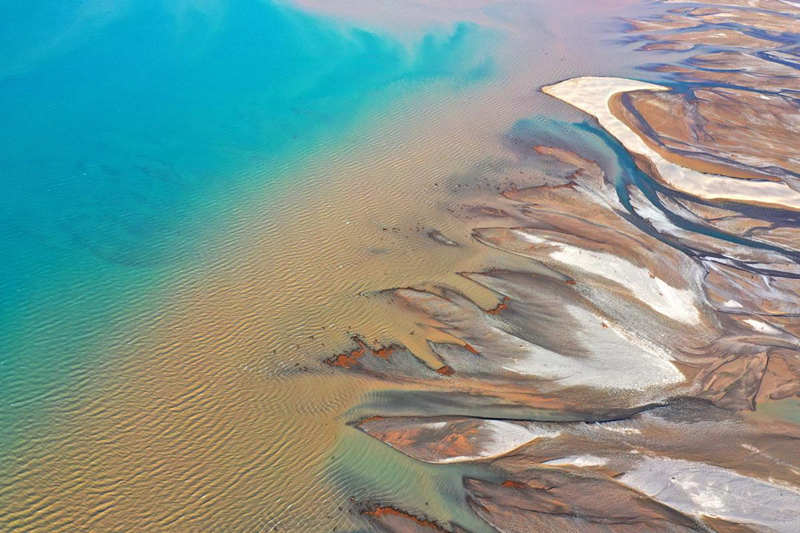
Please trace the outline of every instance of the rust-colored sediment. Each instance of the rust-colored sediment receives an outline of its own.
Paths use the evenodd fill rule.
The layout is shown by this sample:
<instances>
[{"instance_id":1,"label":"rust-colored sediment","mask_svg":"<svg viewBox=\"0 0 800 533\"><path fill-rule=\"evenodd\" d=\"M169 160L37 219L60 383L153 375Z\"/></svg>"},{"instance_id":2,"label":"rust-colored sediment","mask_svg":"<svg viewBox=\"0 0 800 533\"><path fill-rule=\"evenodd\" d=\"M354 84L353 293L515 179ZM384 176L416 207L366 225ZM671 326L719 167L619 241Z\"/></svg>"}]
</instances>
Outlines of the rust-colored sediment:
<instances>
[{"instance_id":1,"label":"rust-colored sediment","mask_svg":"<svg viewBox=\"0 0 800 533\"><path fill-rule=\"evenodd\" d=\"M365 355L366 351L364 346L348 352L340 354L325 360L326 364L337 367L346 368L351 368L356 365L359 359Z\"/></svg>"},{"instance_id":2,"label":"rust-colored sediment","mask_svg":"<svg viewBox=\"0 0 800 533\"><path fill-rule=\"evenodd\" d=\"M454 374L455 372L453 368L447 365L444 365L436 370L437 373L441 375L450 376Z\"/></svg>"},{"instance_id":3,"label":"rust-colored sediment","mask_svg":"<svg viewBox=\"0 0 800 533\"><path fill-rule=\"evenodd\" d=\"M360 425L372 422L377 422L381 421L385 419L385 417L375 415L377 416L371 416L363 419L359 421L357 425Z\"/></svg>"},{"instance_id":4,"label":"rust-colored sediment","mask_svg":"<svg viewBox=\"0 0 800 533\"><path fill-rule=\"evenodd\" d=\"M390 506L381 506L370 510L363 511L362 514L369 517L380 519L387 517L394 517L410 521L420 527L440 532L445 532L447 531L433 521L427 520L405 512Z\"/></svg>"},{"instance_id":5,"label":"rust-colored sediment","mask_svg":"<svg viewBox=\"0 0 800 533\"><path fill-rule=\"evenodd\" d=\"M658 203L635 184L628 186L630 205L623 205L612 180L597 163L562 148L543 146L534 138L521 148L532 161L553 158L567 165L537 167L545 176L538 184L497 184L498 198L481 198L459 211L475 241L545 266L549 272L497 268L462 275L493 292L495 300L479 302L441 285L405 294L404 306L432 330L445 334L479 359L444 343L427 339L446 363L435 371L452 379L430 379L430 374L410 374L410 379L468 397L475 410L463 419L437 412L361 420L361 430L414 459L430 463L482 461L491 456L491 470L505 482L464 479L468 503L479 517L499 530L515 531L604 529L618 533L635 529L694 531L706 528L737 533L758 529L798 531L793 512L800 504L794 488L800 485L796 448L800 430L789 422L765 421L753 412L759 401L792 397L800 392L798 305L800 232L796 219L752 194L733 205L657 189ZM695 56L677 70L658 70L679 80L709 82L680 91L635 91L611 98L609 109L661 157L632 154L641 171L658 181L661 158L678 167L729 178L734 187L753 187L753 181L795 186L800 167L793 151L799 115L793 87L798 77L767 58L782 50L758 50L771 44L726 28L729 8L689 10L633 25L633 31L653 32L642 38L656 46L734 45L738 49ZM728 497L745 486L751 507L745 520L735 513L708 518L708 505L682 493L681 476L688 476L732 507L742 503ZM763 12L789 3L753 0L734 9L734 19L768 33L786 26L785 14ZM479 397L509 405L561 411L562 421L489 420ZM371 516L412 518L414 522L380 524L406 532L414 524L437 525L386 506ZM673 223L680 217L743 238L740 244ZM522 443L499 449L499 436L517 433ZM629 210L651 224L645 228L631 220ZM574 363L577 369L560 377L557 371ZM705 23L719 28L678 31ZM401 377L410 372L400 364L392 368ZM563 357L544 363L550 351Z\"/></svg>"},{"instance_id":6,"label":"rust-colored sediment","mask_svg":"<svg viewBox=\"0 0 800 533\"><path fill-rule=\"evenodd\" d=\"M373 350L373 354L378 357L385 359L388 359L390 355L401 348L399 345L393 345L395 344L384 347L381 347L376 350Z\"/></svg>"},{"instance_id":7,"label":"rust-colored sediment","mask_svg":"<svg viewBox=\"0 0 800 533\"><path fill-rule=\"evenodd\" d=\"M339 354L325 360L325 363L331 366L342 368L353 368L361 358L365 356L368 352L374 356L384 359L388 359L390 355L398 350L402 349L400 345L393 344L386 346L381 346L376 349L371 348L368 344L358 337L353 337L353 341L359 346L351 351Z\"/></svg>"},{"instance_id":8,"label":"rust-colored sediment","mask_svg":"<svg viewBox=\"0 0 800 533\"><path fill-rule=\"evenodd\" d=\"M468 343L464 343L463 346L465 349L475 355L481 355L479 354L481 353Z\"/></svg>"},{"instance_id":9,"label":"rust-colored sediment","mask_svg":"<svg viewBox=\"0 0 800 533\"><path fill-rule=\"evenodd\" d=\"M502 301L495 307L486 311L489 315L496 315L507 309L509 304L511 300L508 296L503 297Z\"/></svg>"}]
</instances>

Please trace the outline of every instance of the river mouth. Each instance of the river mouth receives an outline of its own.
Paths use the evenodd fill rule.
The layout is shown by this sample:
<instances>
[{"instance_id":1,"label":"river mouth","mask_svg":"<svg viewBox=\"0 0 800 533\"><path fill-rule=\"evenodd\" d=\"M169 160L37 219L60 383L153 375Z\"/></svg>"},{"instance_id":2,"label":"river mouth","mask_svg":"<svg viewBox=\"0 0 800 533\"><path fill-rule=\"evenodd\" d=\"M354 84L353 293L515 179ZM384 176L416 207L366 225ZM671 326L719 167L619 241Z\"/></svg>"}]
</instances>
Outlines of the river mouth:
<instances>
[{"instance_id":1,"label":"river mouth","mask_svg":"<svg viewBox=\"0 0 800 533\"><path fill-rule=\"evenodd\" d=\"M644 79L680 94L709 84L649 63L677 64L691 55L679 45L633 33L631 21L663 16L672 3L578 2L557 12L545 2L419 9L397 5L397 30L388 12L301 1L304 11L355 29L344 40L405 48L412 73L370 69L380 85L352 95L325 86L319 101L346 108L354 99L367 99L349 119L316 133L323 140L286 157L251 150L250 163L231 170L248 176L199 194L191 232L178 260L163 260L129 288L112 272L110 282L142 296L101 333L66 351L94 354L69 366L70 379L36 419L25 422L10 408L16 438L4 459L9 478L0 505L10 510L8 524L25 529L324 531L401 530L404 523L430 529L495 531L499 514L490 504L542 479L542 469L590 472L601 491L606 477L624 476L635 489L649 494L653 477L696 467L722 484L765 478L770 460L792 462L765 434L796 439L793 428L760 428L743 409L791 388L797 330L792 320L796 255L789 230L771 231L797 222L792 207L694 197L652 174L644 159L594 117L539 91L543 86L586 75ZM756 447L750 470L735 472L736 453L708 467L695 431L677 435L700 424L719 440L731 438L724 427L742 427L749 440L734 445ZM652 506L660 520L689 528L709 524L676 493L669 502ZM629 464L611 436L636 434L668 436L665 449L646 448L646 437L632 445L653 461ZM124 262L133 257L122 238L112 247L92 246L102 260ZM462 434L479 435L456 453L437 457L425 443L459 441ZM746 351L718 374L701 375L709 357ZM525 479L505 453L519 449L535 472ZM21 354L35 354L33 340L51 338L34 331L11 346ZM769 386L752 393L752 369L761 368ZM322 107L311 107L312 122L335 122ZM653 107L647 100L627 103L639 115ZM313 129L304 123L292 130L301 137ZM775 304L751 314L759 299ZM669 452L682 446L693 451L685 457ZM713 295L706 292L707 277L715 276ZM47 317L33 307L30 323ZM725 514L720 520L748 522L743 517ZM558 432L557 447L542 444ZM629 128L643 127L619 113ZM34 388L10 379L20 391Z\"/></svg>"},{"instance_id":2,"label":"river mouth","mask_svg":"<svg viewBox=\"0 0 800 533\"><path fill-rule=\"evenodd\" d=\"M503 138L517 157L514 169L482 173L492 192L470 195L449 210L470 229L471 237L497 254L528 262L458 274L497 296L495 305L482 305L462 289L439 284L387 288L381 295L414 318L434 356L433 361L401 343L377 347L355 337L357 348L326 360L330 366L404 385L402 390L370 396L351 416L354 427L420 463L438 468L442 497L431 510L429 499L384 498L377 507L364 504L363 516L385 530L624 531L630 526L688 532L739 527L792 532L797 526L798 471L792 448L799 435L792 413L798 385L798 236L799 182L793 158L783 156L797 127L796 65L773 61L786 55L799 14L792 4L724 5L678 7L663 15L630 21L630 39L644 51L683 50L689 58L645 66L642 70L665 74L661 84L609 76L579 76L541 87L542 92L585 112L592 120L571 123L538 116L515 124ZM760 509L764 500L774 503L766 513Z\"/></svg>"}]
</instances>

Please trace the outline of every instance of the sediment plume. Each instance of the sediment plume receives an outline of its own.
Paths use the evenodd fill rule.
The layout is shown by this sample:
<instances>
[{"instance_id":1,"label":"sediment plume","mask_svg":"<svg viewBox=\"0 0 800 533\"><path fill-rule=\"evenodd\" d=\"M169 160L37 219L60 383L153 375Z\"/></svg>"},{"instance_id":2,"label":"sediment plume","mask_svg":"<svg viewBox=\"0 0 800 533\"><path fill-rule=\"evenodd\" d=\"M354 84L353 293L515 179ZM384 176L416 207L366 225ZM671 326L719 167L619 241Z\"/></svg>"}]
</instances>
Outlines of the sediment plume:
<instances>
[{"instance_id":1,"label":"sediment plume","mask_svg":"<svg viewBox=\"0 0 800 533\"><path fill-rule=\"evenodd\" d=\"M422 286L387 289L388 303L412 315L441 364L431 368L401 345L384 357L362 343L354 353L330 360L332 365L418 388L405 393L406 412L352 420L353 426L415 460L436 465L457 464L475 467L463 476L463 506L496 531L800 531L800 425L754 414L760 404L796 396L800 391L800 161L796 154L800 123L797 38L800 7L781 0L701 1L648 20L629 21L630 38L642 41L644 49L701 50L677 63L647 67L661 76L655 83L612 77L579 77L544 86L542 91L586 113L590 122L577 129L604 141L604 149L590 148L550 132L515 136L508 144L539 173L537 178L468 201L451 212L470 228L473 239L500 254L525 258L530 268L462 272L461 276L496 295L498 305L486 309L455 288Z\"/></svg>"}]
</instances>

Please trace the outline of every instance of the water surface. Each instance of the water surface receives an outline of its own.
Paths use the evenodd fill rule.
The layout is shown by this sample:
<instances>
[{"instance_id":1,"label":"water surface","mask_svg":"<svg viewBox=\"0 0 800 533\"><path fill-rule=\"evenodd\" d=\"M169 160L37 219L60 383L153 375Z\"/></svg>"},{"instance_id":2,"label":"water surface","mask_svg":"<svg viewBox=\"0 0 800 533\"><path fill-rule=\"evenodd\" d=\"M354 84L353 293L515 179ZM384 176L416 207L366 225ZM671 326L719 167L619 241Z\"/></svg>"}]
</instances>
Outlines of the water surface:
<instances>
[{"instance_id":1,"label":"water surface","mask_svg":"<svg viewBox=\"0 0 800 533\"><path fill-rule=\"evenodd\" d=\"M381 13L253 0L111 2L98 0L70 3L40 0L29 5L6 3L0 10L0 105L2 109L0 228L0 420L5 430L0 440L2 528L47 531L85 529L111 530L196 529L309 531L366 527L345 505L357 486L362 497L380 497L371 464L387 464L384 479L406 478L408 498L436 506L445 518L447 496L428 469L387 462L389 453L345 425L348 410L381 383L324 370L319 360L344 348L355 331L381 342L401 340L425 358L427 348L412 322L365 295L385 288L438 280L462 287L489 305L494 298L454 274L514 261L488 257L457 222L438 209L449 196L448 183L474 181L474 169L496 166L511 155L501 139L518 120L545 111L573 119L577 114L536 94L537 86L571 75L595 72L630 73L635 62L612 35L622 24L613 17L643 8L634 4L577 2L562 14L542 2L520 2L422 10L397 1ZM436 245L425 236L434 227L463 246L439 249L422 263L413 254ZM408 472L428 480L422 497Z\"/></svg>"}]
</instances>

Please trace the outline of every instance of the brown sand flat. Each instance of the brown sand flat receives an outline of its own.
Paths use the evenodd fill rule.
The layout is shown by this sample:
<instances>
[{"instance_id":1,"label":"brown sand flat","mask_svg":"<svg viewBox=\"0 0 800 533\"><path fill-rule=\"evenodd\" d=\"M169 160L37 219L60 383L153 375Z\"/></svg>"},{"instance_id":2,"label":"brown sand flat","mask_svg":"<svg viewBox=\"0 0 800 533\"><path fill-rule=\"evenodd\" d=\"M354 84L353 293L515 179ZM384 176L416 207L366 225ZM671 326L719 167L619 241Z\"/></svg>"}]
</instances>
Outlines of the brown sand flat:
<instances>
[{"instance_id":1,"label":"brown sand flat","mask_svg":"<svg viewBox=\"0 0 800 533\"><path fill-rule=\"evenodd\" d=\"M360 342L354 351L328 361L351 372L447 393L448 405L470 406L455 415L433 404L409 414L361 417L352 422L357 428L418 462L474 467L463 475L463 504L495 531L637 532L642 531L800 531L800 426L758 414L759 404L800 395L800 222L796 214L754 196L731 202L704 198L668 187L648 152L696 176L783 187L789 194L800 189L798 71L777 57L795 57L782 49L787 33L800 33L797 5L779 0L705 1L703 8L679 7L661 17L629 22L631 33L646 42L644 49L702 50L697 55L652 69L678 82L676 89L639 89L610 95L606 111L634 133L622 145L643 141L649 150L633 154L636 163L658 186L614 182L602 164L574 149L538 142L520 149L536 168L560 168L537 183L508 187L452 211L478 242L500 256L509 254L530 262L529 268L461 272L463 278L492 292L498 304L481 307L462 291L441 285L389 289L386 293L394 310L411 315L439 361L426 365L402 345L388 353ZM499 402L518 409L513 416L494 417ZM538 415L523 416L523 407L539 409Z\"/></svg>"}]
</instances>

